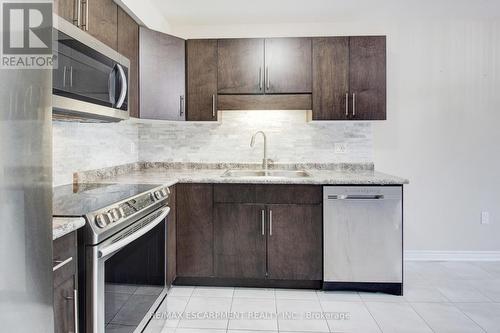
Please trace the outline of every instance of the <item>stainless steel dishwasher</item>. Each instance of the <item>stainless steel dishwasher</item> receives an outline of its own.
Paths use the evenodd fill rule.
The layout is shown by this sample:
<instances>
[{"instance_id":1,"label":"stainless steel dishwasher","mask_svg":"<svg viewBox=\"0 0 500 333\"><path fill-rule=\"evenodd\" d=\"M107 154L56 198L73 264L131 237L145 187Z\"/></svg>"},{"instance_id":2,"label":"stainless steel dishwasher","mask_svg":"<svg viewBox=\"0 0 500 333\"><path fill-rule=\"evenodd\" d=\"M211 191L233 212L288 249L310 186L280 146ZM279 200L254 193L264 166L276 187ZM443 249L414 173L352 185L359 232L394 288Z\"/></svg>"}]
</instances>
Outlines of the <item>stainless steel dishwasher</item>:
<instances>
[{"instance_id":1,"label":"stainless steel dishwasher","mask_svg":"<svg viewBox=\"0 0 500 333\"><path fill-rule=\"evenodd\" d=\"M402 295L403 273L403 223L402 210L403 190L402 186L325 186L323 191L324 227L324 275L323 290L351 290L384 292L393 294Z\"/></svg>"}]
</instances>

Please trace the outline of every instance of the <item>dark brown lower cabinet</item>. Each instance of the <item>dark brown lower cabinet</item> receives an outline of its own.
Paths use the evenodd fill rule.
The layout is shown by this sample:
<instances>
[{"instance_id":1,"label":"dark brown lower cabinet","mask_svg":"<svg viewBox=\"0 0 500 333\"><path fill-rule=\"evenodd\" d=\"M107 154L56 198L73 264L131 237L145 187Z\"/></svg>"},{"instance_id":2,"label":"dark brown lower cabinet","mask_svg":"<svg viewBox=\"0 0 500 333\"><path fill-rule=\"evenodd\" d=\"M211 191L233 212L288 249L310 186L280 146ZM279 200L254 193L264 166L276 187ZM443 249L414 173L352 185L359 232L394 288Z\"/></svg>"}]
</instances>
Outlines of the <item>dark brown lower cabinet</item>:
<instances>
[{"instance_id":1,"label":"dark brown lower cabinet","mask_svg":"<svg viewBox=\"0 0 500 333\"><path fill-rule=\"evenodd\" d=\"M76 332L75 327L75 313L74 292L76 289L76 282L74 277L70 277L59 286L55 287L54 292L54 323L55 327L54 332L57 333L61 333Z\"/></svg>"},{"instance_id":2,"label":"dark brown lower cabinet","mask_svg":"<svg viewBox=\"0 0 500 333\"><path fill-rule=\"evenodd\" d=\"M53 243L53 256L54 274L53 278L54 296L54 319L55 333L61 333L76 332L75 325L75 311L77 311L77 300L75 297L78 289L77 285L77 253L76 232L73 232L57 239Z\"/></svg>"},{"instance_id":3,"label":"dark brown lower cabinet","mask_svg":"<svg viewBox=\"0 0 500 333\"><path fill-rule=\"evenodd\" d=\"M177 257L176 248L176 186L170 187L170 192L168 205L171 209L169 214L167 218L167 252L166 256L167 260L167 286L171 286L176 277L177 272L176 265L177 267L176 255Z\"/></svg>"},{"instance_id":4,"label":"dark brown lower cabinet","mask_svg":"<svg viewBox=\"0 0 500 333\"><path fill-rule=\"evenodd\" d=\"M214 238L215 276L223 278L248 278L261 279L266 277L266 247L265 224L265 206L261 205L247 204L227 204L221 203L214 206Z\"/></svg>"},{"instance_id":5,"label":"dark brown lower cabinet","mask_svg":"<svg viewBox=\"0 0 500 333\"><path fill-rule=\"evenodd\" d=\"M212 277L214 272L213 265L213 186L210 184L176 184L177 193L176 202L177 212L176 221L177 237L176 241L177 245L177 276L182 277Z\"/></svg>"},{"instance_id":6,"label":"dark brown lower cabinet","mask_svg":"<svg viewBox=\"0 0 500 333\"><path fill-rule=\"evenodd\" d=\"M322 280L322 204L312 205L284 204L282 205L269 205L267 209L267 213L269 221L269 227L267 247L268 279L305 280Z\"/></svg>"}]
</instances>

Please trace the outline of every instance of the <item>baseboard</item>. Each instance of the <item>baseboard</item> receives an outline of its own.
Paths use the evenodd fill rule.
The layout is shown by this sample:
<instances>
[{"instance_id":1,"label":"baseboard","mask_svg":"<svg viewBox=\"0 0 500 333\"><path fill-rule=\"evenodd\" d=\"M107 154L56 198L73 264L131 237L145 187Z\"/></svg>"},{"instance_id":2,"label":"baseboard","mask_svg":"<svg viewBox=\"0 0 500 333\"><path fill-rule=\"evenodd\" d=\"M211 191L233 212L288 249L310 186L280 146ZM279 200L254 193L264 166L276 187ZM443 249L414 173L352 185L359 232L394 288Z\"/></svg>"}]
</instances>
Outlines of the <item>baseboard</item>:
<instances>
[{"instance_id":1,"label":"baseboard","mask_svg":"<svg viewBox=\"0 0 500 333\"><path fill-rule=\"evenodd\" d=\"M404 252L404 260L409 261L500 261L500 251L420 251L408 250Z\"/></svg>"}]
</instances>

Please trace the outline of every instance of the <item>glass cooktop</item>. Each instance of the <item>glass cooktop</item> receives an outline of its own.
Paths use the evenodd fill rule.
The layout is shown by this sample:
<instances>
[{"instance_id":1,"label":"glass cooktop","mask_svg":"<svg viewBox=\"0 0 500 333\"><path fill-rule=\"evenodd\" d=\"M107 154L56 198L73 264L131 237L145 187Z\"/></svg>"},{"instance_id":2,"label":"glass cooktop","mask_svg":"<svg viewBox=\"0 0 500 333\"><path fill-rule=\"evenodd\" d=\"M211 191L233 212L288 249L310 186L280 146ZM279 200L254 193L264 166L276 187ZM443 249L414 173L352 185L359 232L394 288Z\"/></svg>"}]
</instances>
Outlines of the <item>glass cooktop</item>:
<instances>
[{"instance_id":1,"label":"glass cooktop","mask_svg":"<svg viewBox=\"0 0 500 333\"><path fill-rule=\"evenodd\" d=\"M101 209L118 202L140 194L151 190L161 185L159 184L100 184L85 183L87 184L69 185L64 185L53 188L53 216L82 216L88 213Z\"/></svg>"}]
</instances>

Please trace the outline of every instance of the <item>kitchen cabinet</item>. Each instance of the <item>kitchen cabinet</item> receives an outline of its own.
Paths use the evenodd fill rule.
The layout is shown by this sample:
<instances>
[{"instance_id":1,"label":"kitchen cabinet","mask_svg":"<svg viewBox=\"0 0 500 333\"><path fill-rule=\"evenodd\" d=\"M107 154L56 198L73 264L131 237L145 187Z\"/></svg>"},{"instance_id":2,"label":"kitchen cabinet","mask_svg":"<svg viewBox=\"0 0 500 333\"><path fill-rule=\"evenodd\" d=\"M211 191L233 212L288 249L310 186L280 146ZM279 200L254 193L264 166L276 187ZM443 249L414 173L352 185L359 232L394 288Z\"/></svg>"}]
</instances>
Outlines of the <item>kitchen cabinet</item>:
<instances>
[{"instance_id":1,"label":"kitchen cabinet","mask_svg":"<svg viewBox=\"0 0 500 333\"><path fill-rule=\"evenodd\" d=\"M201 40L188 40L186 43L186 60L187 98L186 102L187 112L187 120L192 121L217 121L217 40L213 39L203 39Z\"/></svg>"},{"instance_id":2,"label":"kitchen cabinet","mask_svg":"<svg viewBox=\"0 0 500 333\"><path fill-rule=\"evenodd\" d=\"M312 89L312 74L311 70L312 56L312 45L311 38L303 37L305 38L270 38L265 40L265 94L283 94L306 93L311 93Z\"/></svg>"},{"instance_id":3,"label":"kitchen cabinet","mask_svg":"<svg viewBox=\"0 0 500 333\"><path fill-rule=\"evenodd\" d=\"M214 206L214 245L215 276L223 278L258 278L263 279L266 275L266 247L265 224L265 206L261 205L245 204L227 204L221 203Z\"/></svg>"},{"instance_id":4,"label":"kitchen cabinet","mask_svg":"<svg viewBox=\"0 0 500 333\"><path fill-rule=\"evenodd\" d=\"M53 244L54 279L53 283L54 289L54 319L55 333L76 332L78 310L77 287L77 253L76 232L73 232L55 240Z\"/></svg>"},{"instance_id":5,"label":"kitchen cabinet","mask_svg":"<svg viewBox=\"0 0 500 333\"><path fill-rule=\"evenodd\" d=\"M220 278L284 280L293 281L322 280L322 192L320 186L288 185L225 185L214 185L214 211L215 277Z\"/></svg>"},{"instance_id":6,"label":"kitchen cabinet","mask_svg":"<svg viewBox=\"0 0 500 333\"><path fill-rule=\"evenodd\" d=\"M177 245L176 236L176 226L177 216L176 212L177 208L176 199L176 185L170 187L170 194L168 198L168 205L170 208L170 212L167 218L167 252L166 256L167 260L167 286L171 286L176 277L177 271L177 262L176 258L177 254L176 249Z\"/></svg>"},{"instance_id":7,"label":"kitchen cabinet","mask_svg":"<svg viewBox=\"0 0 500 333\"><path fill-rule=\"evenodd\" d=\"M218 94L259 94L264 93L264 39L256 39L252 38L242 39L222 39L218 40Z\"/></svg>"},{"instance_id":8,"label":"kitchen cabinet","mask_svg":"<svg viewBox=\"0 0 500 333\"><path fill-rule=\"evenodd\" d=\"M144 27L140 27L139 32L139 66L140 88L140 114L141 118L151 119L172 120L185 120L185 40L159 32L148 29Z\"/></svg>"},{"instance_id":9,"label":"kitchen cabinet","mask_svg":"<svg viewBox=\"0 0 500 333\"><path fill-rule=\"evenodd\" d=\"M352 96L351 115L353 119L366 120L386 120L386 40L385 36L369 36L367 37L350 37L349 68L349 85Z\"/></svg>"},{"instance_id":10,"label":"kitchen cabinet","mask_svg":"<svg viewBox=\"0 0 500 333\"><path fill-rule=\"evenodd\" d=\"M322 204L309 205L295 204L289 204L279 205L275 204L268 206L267 211L269 222L269 227L267 247L268 278L273 279L302 280L322 280Z\"/></svg>"},{"instance_id":11,"label":"kitchen cabinet","mask_svg":"<svg viewBox=\"0 0 500 333\"><path fill-rule=\"evenodd\" d=\"M313 78L312 107L312 120L386 120L386 36L365 36L363 37L323 37L313 38L312 57Z\"/></svg>"},{"instance_id":12,"label":"kitchen cabinet","mask_svg":"<svg viewBox=\"0 0 500 333\"><path fill-rule=\"evenodd\" d=\"M139 116L139 25L122 9L118 7L117 30L117 51L129 59L130 63L129 72L129 89L128 104L130 116L138 118Z\"/></svg>"},{"instance_id":13,"label":"kitchen cabinet","mask_svg":"<svg viewBox=\"0 0 500 333\"><path fill-rule=\"evenodd\" d=\"M96 1L82 0L82 10L84 18L82 25L83 27L88 33L115 50L117 49L117 45L118 27L117 23L118 17L118 6L111 0L104 0Z\"/></svg>"},{"instance_id":14,"label":"kitchen cabinet","mask_svg":"<svg viewBox=\"0 0 500 333\"><path fill-rule=\"evenodd\" d=\"M349 92L349 37L319 37L313 39L312 65L313 71L313 120L343 120L347 118L349 114L348 106Z\"/></svg>"},{"instance_id":15,"label":"kitchen cabinet","mask_svg":"<svg viewBox=\"0 0 500 333\"><path fill-rule=\"evenodd\" d=\"M62 18L76 25L77 25L78 15L78 0L54 0L53 7L53 12Z\"/></svg>"},{"instance_id":16,"label":"kitchen cabinet","mask_svg":"<svg viewBox=\"0 0 500 333\"><path fill-rule=\"evenodd\" d=\"M177 276L182 277L208 277L213 276L214 271L213 266L213 250L214 246L213 235L213 186L210 184L179 184L175 186L177 191L176 202L176 207L177 215L176 219L177 237L176 241L177 245Z\"/></svg>"}]
</instances>

